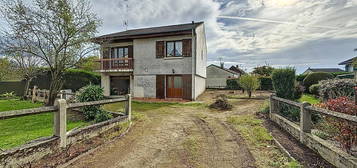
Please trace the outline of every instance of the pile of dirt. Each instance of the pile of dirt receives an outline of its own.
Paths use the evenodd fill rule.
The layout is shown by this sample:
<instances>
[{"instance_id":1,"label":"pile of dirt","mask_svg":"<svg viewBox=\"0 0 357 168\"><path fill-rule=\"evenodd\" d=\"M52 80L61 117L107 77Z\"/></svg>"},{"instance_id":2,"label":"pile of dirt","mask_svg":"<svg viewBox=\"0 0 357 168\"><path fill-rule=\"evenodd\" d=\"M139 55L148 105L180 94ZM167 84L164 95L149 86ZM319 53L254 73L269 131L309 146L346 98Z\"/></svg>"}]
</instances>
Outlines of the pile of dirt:
<instances>
[{"instance_id":1,"label":"pile of dirt","mask_svg":"<svg viewBox=\"0 0 357 168\"><path fill-rule=\"evenodd\" d=\"M222 95L224 94L217 96L216 101L209 106L209 108L220 110L230 110L234 107L230 104L229 104L228 100L226 96L227 95Z\"/></svg>"}]
</instances>

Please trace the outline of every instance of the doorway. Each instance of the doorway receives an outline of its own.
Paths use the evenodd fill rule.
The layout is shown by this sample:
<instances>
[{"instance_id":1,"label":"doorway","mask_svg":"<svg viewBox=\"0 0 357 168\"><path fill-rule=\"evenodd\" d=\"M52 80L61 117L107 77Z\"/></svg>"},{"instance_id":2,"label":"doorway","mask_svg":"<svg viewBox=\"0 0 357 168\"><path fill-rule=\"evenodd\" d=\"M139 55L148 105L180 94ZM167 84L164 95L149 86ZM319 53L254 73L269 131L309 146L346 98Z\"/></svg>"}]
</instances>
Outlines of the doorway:
<instances>
[{"instance_id":1,"label":"doorway","mask_svg":"<svg viewBox=\"0 0 357 168\"><path fill-rule=\"evenodd\" d=\"M166 85L167 90L166 88L167 97L170 98L183 98L183 83L182 76L180 75L169 75L171 76L167 76Z\"/></svg>"}]
</instances>

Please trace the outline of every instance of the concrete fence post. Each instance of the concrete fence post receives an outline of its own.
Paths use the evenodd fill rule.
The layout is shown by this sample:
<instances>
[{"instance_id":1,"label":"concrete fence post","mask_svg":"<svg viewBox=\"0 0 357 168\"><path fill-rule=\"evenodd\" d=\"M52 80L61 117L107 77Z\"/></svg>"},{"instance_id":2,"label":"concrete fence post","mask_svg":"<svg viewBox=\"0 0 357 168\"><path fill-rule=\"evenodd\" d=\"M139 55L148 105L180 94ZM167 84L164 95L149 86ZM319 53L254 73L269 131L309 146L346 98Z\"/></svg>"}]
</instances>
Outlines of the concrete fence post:
<instances>
[{"instance_id":1,"label":"concrete fence post","mask_svg":"<svg viewBox=\"0 0 357 168\"><path fill-rule=\"evenodd\" d=\"M55 112L54 115L54 135L60 138L60 147L64 148L67 144L67 129L66 131L67 123L67 116L66 118L67 112L67 104L66 100L62 99L60 99L56 101L56 105L58 106L58 112Z\"/></svg>"},{"instance_id":2,"label":"concrete fence post","mask_svg":"<svg viewBox=\"0 0 357 168\"><path fill-rule=\"evenodd\" d=\"M128 115L128 121L131 121L131 94L127 94L126 97L127 100L125 104L125 114Z\"/></svg>"},{"instance_id":3,"label":"concrete fence post","mask_svg":"<svg viewBox=\"0 0 357 168\"><path fill-rule=\"evenodd\" d=\"M275 99L274 101L273 96L276 96L273 94L271 94L269 100L270 104L270 108L269 117L272 118L272 114L275 113L276 113L275 103Z\"/></svg>"},{"instance_id":4,"label":"concrete fence post","mask_svg":"<svg viewBox=\"0 0 357 168\"><path fill-rule=\"evenodd\" d=\"M311 113L310 111L306 110L306 107L310 105L310 104L306 102L302 102L300 106L300 140L303 144L304 141L305 133L311 133L312 126Z\"/></svg>"},{"instance_id":5,"label":"concrete fence post","mask_svg":"<svg viewBox=\"0 0 357 168\"><path fill-rule=\"evenodd\" d=\"M37 86L33 86L35 87L32 89L32 102L33 104L36 100L36 98Z\"/></svg>"}]
</instances>

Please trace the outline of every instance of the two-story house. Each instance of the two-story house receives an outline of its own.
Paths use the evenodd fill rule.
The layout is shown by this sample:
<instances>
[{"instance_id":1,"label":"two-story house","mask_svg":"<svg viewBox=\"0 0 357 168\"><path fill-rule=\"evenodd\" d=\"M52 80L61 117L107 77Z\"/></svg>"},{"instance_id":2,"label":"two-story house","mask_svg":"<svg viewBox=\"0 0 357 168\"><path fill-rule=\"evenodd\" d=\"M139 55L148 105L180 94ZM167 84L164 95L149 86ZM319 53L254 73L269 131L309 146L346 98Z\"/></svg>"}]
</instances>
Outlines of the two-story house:
<instances>
[{"instance_id":1,"label":"two-story house","mask_svg":"<svg viewBox=\"0 0 357 168\"><path fill-rule=\"evenodd\" d=\"M193 23L138 29L134 29L93 38L93 42L101 45L101 57L100 55L101 68L99 71L101 74L101 85L104 89L105 96L112 96L130 93L135 97L140 98L157 98L161 99L174 98L194 100L205 91L207 51L204 22Z\"/></svg>"}]
</instances>

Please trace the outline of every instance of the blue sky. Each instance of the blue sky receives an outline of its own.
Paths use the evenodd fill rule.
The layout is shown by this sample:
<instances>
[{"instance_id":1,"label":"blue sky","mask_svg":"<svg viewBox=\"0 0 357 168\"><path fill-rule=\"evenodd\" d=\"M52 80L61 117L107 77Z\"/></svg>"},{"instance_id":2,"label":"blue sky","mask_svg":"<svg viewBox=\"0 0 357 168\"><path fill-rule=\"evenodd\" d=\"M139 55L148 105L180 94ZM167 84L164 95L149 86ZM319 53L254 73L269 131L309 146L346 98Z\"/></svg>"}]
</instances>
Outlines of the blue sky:
<instances>
[{"instance_id":1,"label":"blue sky","mask_svg":"<svg viewBox=\"0 0 357 168\"><path fill-rule=\"evenodd\" d=\"M117 0L97 0L92 2L93 9L104 22L99 30L98 35L125 30L124 21L128 19L129 29L173 24L186 23L193 21L205 21L208 47L208 64L218 64L221 57L227 66L238 64L244 69L249 71L256 66L268 64L275 67L295 67L300 74L308 67L322 68L327 67L341 67L336 64L354 56L353 48L357 48L357 0L233 0ZM225 18L221 16L230 16Z\"/></svg>"}]
</instances>

